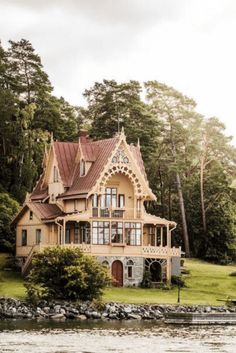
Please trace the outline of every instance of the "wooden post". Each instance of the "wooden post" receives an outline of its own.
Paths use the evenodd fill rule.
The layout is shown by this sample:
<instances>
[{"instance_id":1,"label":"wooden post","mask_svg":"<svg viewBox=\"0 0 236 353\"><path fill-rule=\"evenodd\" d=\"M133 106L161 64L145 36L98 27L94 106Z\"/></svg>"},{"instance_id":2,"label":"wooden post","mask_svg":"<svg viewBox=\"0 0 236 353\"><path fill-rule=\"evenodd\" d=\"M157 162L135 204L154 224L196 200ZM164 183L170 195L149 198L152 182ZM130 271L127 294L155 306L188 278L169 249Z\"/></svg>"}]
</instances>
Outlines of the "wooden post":
<instances>
[{"instance_id":1,"label":"wooden post","mask_svg":"<svg viewBox=\"0 0 236 353\"><path fill-rule=\"evenodd\" d=\"M64 247L65 243L65 238L66 226L66 222L64 218L63 220L63 225L62 240L62 244Z\"/></svg>"},{"instance_id":2,"label":"wooden post","mask_svg":"<svg viewBox=\"0 0 236 353\"><path fill-rule=\"evenodd\" d=\"M168 253L167 262L167 283L170 284L171 282L171 258ZM169 250L168 248L168 252L169 254Z\"/></svg>"},{"instance_id":3,"label":"wooden post","mask_svg":"<svg viewBox=\"0 0 236 353\"><path fill-rule=\"evenodd\" d=\"M161 226L161 247L163 247L163 226Z\"/></svg>"}]
</instances>

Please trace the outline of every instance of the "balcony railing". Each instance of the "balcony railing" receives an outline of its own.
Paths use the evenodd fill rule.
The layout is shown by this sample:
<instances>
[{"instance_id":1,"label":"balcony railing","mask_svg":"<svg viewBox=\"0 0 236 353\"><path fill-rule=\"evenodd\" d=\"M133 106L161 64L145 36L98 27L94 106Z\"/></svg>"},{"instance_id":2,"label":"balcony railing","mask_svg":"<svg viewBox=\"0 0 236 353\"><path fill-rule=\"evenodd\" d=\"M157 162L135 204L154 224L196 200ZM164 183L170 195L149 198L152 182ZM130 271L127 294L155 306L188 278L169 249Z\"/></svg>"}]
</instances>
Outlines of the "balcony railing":
<instances>
[{"instance_id":1,"label":"balcony railing","mask_svg":"<svg viewBox=\"0 0 236 353\"><path fill-rule=\"evenodd\" d=\"M97 208L93 208L92 211L92 215L93 217L110 218L123 218L125 210L121 209L117 209L101 208L102 209Z\"/></svg>"},{"instance_id":2,"label":"balcony railing","mask_svg":"<svg viewBox=\"0 0 236 353\"><path fill-rule=\"evenodd\" d=\"M97 217L102 218L111 218L128 219L132 218L141 219L142 217L142 212L143 211L132 208L128 208L122 209L124 208L102 208L94 207L92 210L92 217L97 218Z\"/></svg>"}]
</instances>

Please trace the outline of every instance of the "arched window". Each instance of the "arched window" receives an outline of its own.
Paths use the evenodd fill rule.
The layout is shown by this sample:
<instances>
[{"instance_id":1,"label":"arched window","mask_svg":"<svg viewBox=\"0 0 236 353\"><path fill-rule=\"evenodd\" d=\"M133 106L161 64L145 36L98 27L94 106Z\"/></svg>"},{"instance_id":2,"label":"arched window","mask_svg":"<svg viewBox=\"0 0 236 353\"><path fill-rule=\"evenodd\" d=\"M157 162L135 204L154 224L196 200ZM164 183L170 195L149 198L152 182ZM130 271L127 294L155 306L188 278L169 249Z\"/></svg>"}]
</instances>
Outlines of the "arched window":
<instances>
[{"instance_id":1,"label":"arched window","mask_svg":"<svg viewBox=\"0 0 236 353\"><path fill-rule=\"evenodd\" d=\"M102 263L103 266L107 268L109 268L109 264L107 260L104 260Z\"/></svg>"},{"instance_id":2,"label":"arched window","mask_svg":"<svg viewBox=\"0 0 236 353\"><path fill-rule=\"evenodd\" d=\"M128 278L133 278L133 270L134 262L132 260L128 260L127 263L127 272Z\"/></svg>"},{"instance_id":3,"label":"arched window","mask_svg":"<svg viewBox=\"0 0 236 353\"><path fill-rule=\"evenodd\" d=\"M80 162L80 176L84 176L85 174L85 161L82 159Z\"/></svg>"}]
</instances>

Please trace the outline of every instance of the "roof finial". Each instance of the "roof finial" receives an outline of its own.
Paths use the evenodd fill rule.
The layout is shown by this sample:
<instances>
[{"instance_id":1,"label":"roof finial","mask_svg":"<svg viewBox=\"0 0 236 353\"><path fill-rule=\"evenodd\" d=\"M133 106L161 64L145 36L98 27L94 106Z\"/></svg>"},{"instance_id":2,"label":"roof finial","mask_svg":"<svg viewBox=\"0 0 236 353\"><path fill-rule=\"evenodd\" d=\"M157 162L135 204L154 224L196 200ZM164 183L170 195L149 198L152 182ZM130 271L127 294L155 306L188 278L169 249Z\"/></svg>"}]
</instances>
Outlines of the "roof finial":
<instances>
[{"instance_id":1,"label":"roof finial","mask_svg":"<svg viewBox=\"0 0 236 353\"><path fill-rule=\"evenodd\" d=\"M140 138L138 137L137 143L137 147L141 148L140 147Z\"/></svg>"},{"instance_id":2,"label":"roof finial","mask_svg":"<svg viewBox=\"0 0 236 353\"><path fill-rule=\"evenodd\" d=\"M50 135L51 144L52 144L54 140L53 135L53 130Z\"/></svg>"}]
</instances>

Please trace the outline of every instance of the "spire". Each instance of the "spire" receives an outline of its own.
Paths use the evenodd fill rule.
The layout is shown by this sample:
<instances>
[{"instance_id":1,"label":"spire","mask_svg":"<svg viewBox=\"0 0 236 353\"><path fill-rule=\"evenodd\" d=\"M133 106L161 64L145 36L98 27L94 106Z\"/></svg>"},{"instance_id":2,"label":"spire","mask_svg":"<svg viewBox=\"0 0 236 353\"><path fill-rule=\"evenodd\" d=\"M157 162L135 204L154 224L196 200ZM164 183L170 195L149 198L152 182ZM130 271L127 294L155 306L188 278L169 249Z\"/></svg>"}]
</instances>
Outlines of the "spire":
<instances>
[{"instance_id":1,"label":"spire","mask_svg":"<svg viewBox=\"0 0 236 353\"><path fill-rule=\"evenodd\" d=\"M137 143L137 147L140 148L140 138L138 137Z\"/></svg>"},{"instance_id":2,"label":"spire","mask_svg":"<svg viewBox=\"0 0 236 353\"><path fill-rule=\"evenodd\" d=\"M54 140L53 136L53 132L51 132L50 137L51 144L52 144Z\"/></svg>"}]
</instances>

